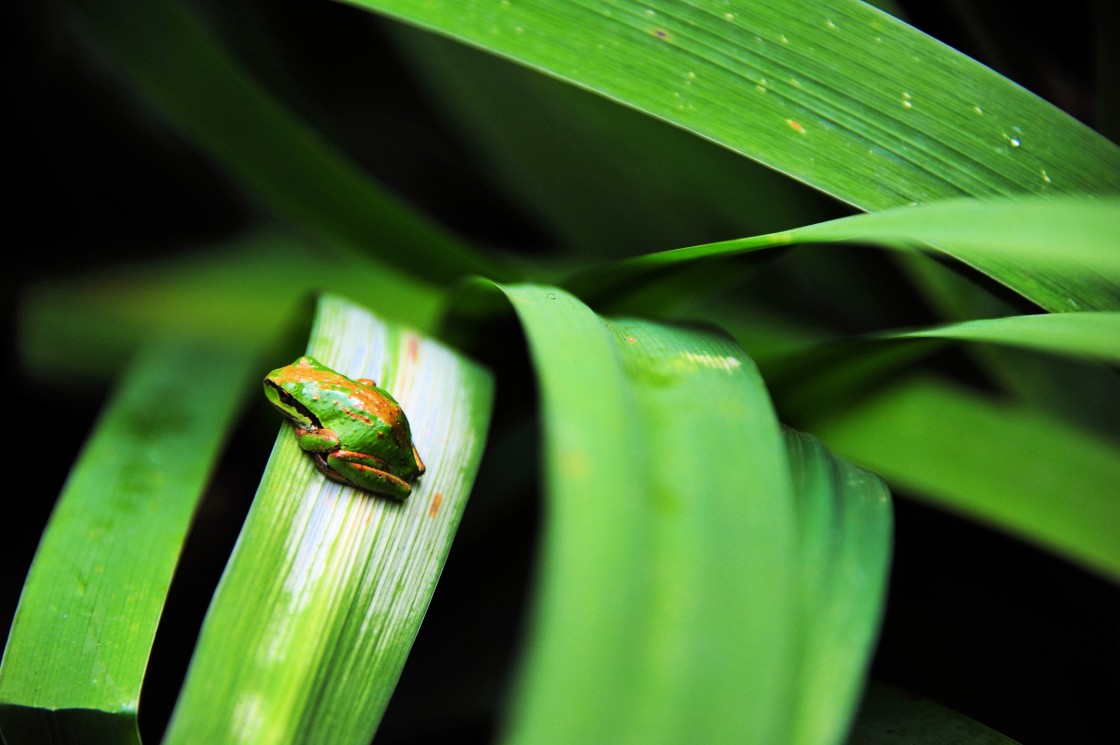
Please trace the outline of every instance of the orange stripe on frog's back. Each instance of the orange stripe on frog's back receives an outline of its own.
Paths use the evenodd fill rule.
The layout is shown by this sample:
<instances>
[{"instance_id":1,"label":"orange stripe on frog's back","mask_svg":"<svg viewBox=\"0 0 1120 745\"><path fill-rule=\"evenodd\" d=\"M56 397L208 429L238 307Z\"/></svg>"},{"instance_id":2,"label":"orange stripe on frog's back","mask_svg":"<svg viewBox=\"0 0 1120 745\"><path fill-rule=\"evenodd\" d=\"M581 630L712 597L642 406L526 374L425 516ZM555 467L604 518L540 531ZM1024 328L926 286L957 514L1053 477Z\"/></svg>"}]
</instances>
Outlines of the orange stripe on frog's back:
<instances>
[{"instance_id":1,"label":"orange stripe on frog's back","mask_svg":"<svg viewBox=\"0 0 1120 745\"><path fill-rule=\"evenodd\" d=\"M401 408L373 389L357 384L352 385L343 378L342 386L350 396L359 400L363 411L368 411L395 430L401 417L402 412ZM373 423L359 412L347 410L347 414L352 417L368 423Z\"/></svg>"},{"instance_id":2,"label":"orange stripe on frog's back","mask_svg":"<svg viewBox=\"0 0 1120 745\"><path fill-rule=\"evenodd\" d=\"M322 390L332 390L344 393L360 402L360 411L348 408L344 411L350 417L371 425L373 421L360 412L367 410L396 431L399 427L398 423L401 416L401 408L373 389L362 385L335 372L315 369L303 366L292 367L289 378L305 383L314 383Z\"/></svg>"}]
</instances>

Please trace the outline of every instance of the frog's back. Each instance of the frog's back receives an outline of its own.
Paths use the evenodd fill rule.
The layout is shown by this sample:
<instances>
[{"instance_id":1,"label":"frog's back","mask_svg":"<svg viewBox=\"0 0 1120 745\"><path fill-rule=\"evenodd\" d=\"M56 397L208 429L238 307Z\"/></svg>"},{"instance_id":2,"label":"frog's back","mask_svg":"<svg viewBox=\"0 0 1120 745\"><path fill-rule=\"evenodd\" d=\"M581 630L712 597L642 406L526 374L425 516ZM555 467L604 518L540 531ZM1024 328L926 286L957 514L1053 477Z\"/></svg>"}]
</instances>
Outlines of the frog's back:
<instances>
[{"instance_id":1,"label":"frog's back","mask_svg":"<svg viewBox=\"0 0 1120 745\"><path fill-rule=\"evenodd\" d=\"M322 424L337 431L343 448L379 456L401 469L410 469L415 465L410 428L400 405L385 391L353 382L340 376L341 381L334 385L325 386L322 393L328 414Z\"/></svg>"},{"instance_id":2,"label":"frog's back","mask_svg":"<svg viewBox=\"0 0 1120 745\"><path fill-rule=\"evenodd\" d=\"M371 443L389 436L403 415L401 408L392 398L379 394L378 390L354 382L340 376L337 381L324 382L320 389L323 414L323 426L336 430L342 438L344 432L350 437L349 447L356 450L359 443L366 444L368 439Z\"/></svg>"}]
</instances>

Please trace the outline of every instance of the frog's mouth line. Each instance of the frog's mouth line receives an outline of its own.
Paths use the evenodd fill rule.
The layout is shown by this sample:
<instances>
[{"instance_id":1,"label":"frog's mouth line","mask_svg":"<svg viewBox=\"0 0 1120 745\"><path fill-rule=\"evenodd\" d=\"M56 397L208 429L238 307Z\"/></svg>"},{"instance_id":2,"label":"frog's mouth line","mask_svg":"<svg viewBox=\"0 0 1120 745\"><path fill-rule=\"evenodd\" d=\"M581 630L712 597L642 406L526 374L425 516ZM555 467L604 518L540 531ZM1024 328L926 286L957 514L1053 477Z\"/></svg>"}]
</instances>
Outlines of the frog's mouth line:
<instances>
[{"instance_id":1,"label":"frog's mouth line","mask_svg":"<svg viewBox=\"0 0 1120 745\"><path fill-rule=\"evenodd\" d=\"M310 423L311 427L316 429L321 428L321 422L312 412L299 402L280 386L271 381L266 381L271 390L274 394L276 402L284 413L293 418L296 416L301 417ZM284 411L285 408L290 411Z\"/></svg>"}]
</instances>

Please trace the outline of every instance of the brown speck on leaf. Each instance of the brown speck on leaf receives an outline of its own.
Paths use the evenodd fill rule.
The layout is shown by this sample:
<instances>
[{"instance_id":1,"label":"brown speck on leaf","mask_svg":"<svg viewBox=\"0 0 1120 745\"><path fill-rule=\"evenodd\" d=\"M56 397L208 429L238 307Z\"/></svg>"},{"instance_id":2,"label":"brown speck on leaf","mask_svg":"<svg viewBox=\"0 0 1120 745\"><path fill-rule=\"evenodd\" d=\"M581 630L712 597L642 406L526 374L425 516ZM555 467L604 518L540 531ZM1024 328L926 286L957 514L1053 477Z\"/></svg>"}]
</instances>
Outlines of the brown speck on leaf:
<instances>
[{"instance_id":1,"label":"brown speck on leaf","mask_svg":"<svg viewBox=\"0 0 1120 745\"><path fill-rule=\"evenodd\" d=\"M636 344L637 340L634 336L630 335L626 335L626 341L632 344Z\"/></svg>"},{"instance_id":2,"label":"brown speck on leaf","mask_svg":"<svg viewBox=\"0 0 1120 745\"><path fill-rule=\"evenodd\" d=\"M437 516L443 500L442 492L436 491L433 495L428 511L428 516L433 519Z\"/></svg>"},{"instance_id":3,"label":"brown speck on leaf","mask_svg":"<svg viewBox=\"0 0 1120 745\"><path fill-rule=\"evenodd\" d=\"M801 135L805 135L806 131L804 127L797 121L791 119L787 119L786 122L787 124L792 130Z\"/></svg>"},{"instance_id":4,"label":"brown speck on leaf","mask_svg":"<svg viewBox=\"0 0 1120 745\"><path fill-rule=\"evenodd\" d=\"M669 36L668 32L664 29L659 28L653 30L653 35L657 38L661 40L667 40Z\"/></svg>"}]
</instances>

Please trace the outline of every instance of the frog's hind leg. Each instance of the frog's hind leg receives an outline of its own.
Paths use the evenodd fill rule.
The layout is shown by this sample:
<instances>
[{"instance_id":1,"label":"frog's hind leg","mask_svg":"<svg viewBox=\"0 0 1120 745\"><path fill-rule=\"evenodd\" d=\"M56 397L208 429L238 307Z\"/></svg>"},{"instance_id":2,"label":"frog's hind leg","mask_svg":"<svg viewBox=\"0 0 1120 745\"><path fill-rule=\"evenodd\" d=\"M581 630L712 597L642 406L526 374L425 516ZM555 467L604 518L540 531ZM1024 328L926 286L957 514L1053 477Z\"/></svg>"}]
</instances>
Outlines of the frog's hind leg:
<instances>
[{"instance_id":1,"label":"frog's hind leg","mask_svg":"<svg viewBox=\"0 0 1120 745\"><path fill-rule=\"evenodd\" d=\"M388 464L383 460L374 456L353 451L339 450L327 455L328 466L335 472L335 478L375 493L384 495L402 501L410 495L411 487L409 483L386 470Z\"/></svg>"},{"instance_id":2,"label":"frog's hind leg","mask_svg":"<svg viewBox=\"0 0 1120 745\"><path fill-rule=\"evenodd\" d=\"M313 464L322 474L330 479L341 483L350 484L351 482L333 469L329 463L326 455L322 453L311 453Z\"/></svg>"}]
</instances>

